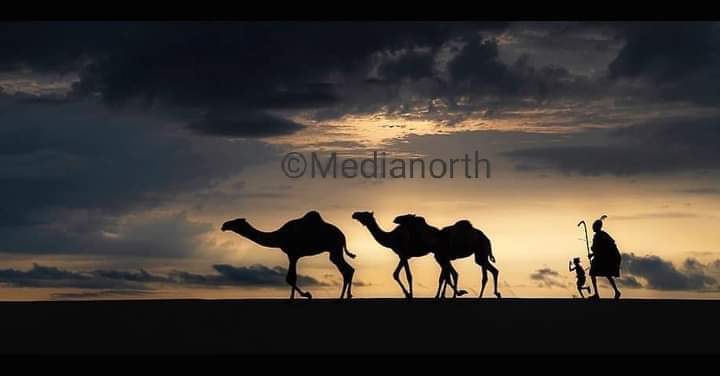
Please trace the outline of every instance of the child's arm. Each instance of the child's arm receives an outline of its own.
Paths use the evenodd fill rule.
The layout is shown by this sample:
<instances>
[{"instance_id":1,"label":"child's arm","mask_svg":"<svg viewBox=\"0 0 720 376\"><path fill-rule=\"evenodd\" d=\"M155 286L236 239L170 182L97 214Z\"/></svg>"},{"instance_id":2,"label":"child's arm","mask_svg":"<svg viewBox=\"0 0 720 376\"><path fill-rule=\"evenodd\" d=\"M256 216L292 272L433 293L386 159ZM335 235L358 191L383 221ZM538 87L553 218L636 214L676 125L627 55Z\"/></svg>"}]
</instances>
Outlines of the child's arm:
<instances>
[{"instance_id":1,"label":"child's arm","mask_svg":"<svg viewBox=\"0 0 720 376\"><path fill-rule=\"evenodd\" d=\"M571 263L569 263L569 271L573 271L575 270L572 266L574 265Z\"/></svg>"}]
</instances>

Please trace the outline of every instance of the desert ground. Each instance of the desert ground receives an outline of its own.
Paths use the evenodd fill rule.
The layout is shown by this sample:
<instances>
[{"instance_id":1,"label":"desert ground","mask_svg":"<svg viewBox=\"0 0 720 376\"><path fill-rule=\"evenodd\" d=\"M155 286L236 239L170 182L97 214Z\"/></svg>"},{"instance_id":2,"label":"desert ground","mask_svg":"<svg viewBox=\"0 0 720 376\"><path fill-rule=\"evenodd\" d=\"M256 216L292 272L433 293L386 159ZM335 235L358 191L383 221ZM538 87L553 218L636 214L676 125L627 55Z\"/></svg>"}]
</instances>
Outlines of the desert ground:
<instances>
[{"instance_id":1,"label":"desert ground","mask_svg":"<svg viewBox=\"0 0 720 376\"><path fill-rule=\"evenodd\" d=\"M564 299L462 299L452 301L383 299L357 299L350 301L322 300L162 300L27 302L0 303L0 353L159 353L436 353L621 352L643 353L666 352L720 352L717 340L720 336L720 301L700 300L603 300L598 302Z\"/></svg>"}]
</instances>

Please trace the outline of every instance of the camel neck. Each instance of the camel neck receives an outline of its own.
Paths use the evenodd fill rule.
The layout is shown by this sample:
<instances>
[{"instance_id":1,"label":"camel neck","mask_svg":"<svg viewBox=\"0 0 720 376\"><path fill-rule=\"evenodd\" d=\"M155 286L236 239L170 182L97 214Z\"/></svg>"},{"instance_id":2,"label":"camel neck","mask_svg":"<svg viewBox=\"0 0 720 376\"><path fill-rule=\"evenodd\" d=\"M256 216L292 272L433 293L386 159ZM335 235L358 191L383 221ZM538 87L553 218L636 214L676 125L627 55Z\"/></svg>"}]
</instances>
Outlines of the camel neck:
<instances>
[{"instance_id":1,"label":"camel neck","mask_svg":"<svg viewBox=\"0 0 720 376\"><path fill-rule=\"evenodd\" d=\"M390 232L387 232L381 229L378 224L375 220L374 220L367 224L368 229L377 242L382 245L389 248L393 248L395 244L394 245L394 240Z\"/></svg>"},{"instance_id":2,"label":"camel neck","mask_svg":"<svg viewBox=\"0 0 720 376\"><path fill-rule=\"evenodd\" d=\"M239 235L242 235L256 243L263 246L270 247L278 248L282 247L282 242L276 231L271 232L267 232L261 231L249 225L249 228Z\"/></svg>"}]
</instances>

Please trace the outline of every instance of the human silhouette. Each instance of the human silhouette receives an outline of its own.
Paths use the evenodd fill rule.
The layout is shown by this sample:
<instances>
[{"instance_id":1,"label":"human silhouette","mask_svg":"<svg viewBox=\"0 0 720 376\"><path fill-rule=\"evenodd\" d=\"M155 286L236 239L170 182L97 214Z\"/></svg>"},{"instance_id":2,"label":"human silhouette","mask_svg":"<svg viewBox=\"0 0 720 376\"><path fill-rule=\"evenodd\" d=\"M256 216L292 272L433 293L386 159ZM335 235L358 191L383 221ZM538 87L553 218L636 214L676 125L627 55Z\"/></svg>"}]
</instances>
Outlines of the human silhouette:
<instances>
[{"instance_id":1,"label":"human silhouette","mask_svg":"<svg viewBox=\"0 0 720 376\"><path fill-rule=\"evenodd\" d=\"M352 299L351 291L354 268L346 262L343 256L343 252L352 258L356 256L347 250L345 236L337 227L324 221L318 212L310 211L300 218L289 221L275 231L265 232L256 229L248 223L244 217L225 222L221 227L222 231L232 231L262 246L273 248L279 248L288 256L289 264L286 280L291 287L290 300L294 299L296 290L301 296L311 299L313 295L308 291L303 291L297 285L297 277L296 268L298 260L302 257L315 255L325 252L330 252L330 260L338 268L343 278L343 285L340 298Z\"/></svg>"},{"instance_id":2,"label":"human silhouette","mask_svg":"<svg viewBox=\"0 0 720 376\"><path fill-rule=\"evenodd\" d=\"M586 280L586 274L579 257L575 257L572 261L569 262L569 271L576 271L576 283L577 289L581 297L584 298L583 290L587 290L588 294L592 293L590 287L585 286Z\"/></svg>"},{"instance_id":3,"label":"human silhouette","mask_svg":"<svg viewBox=\"0 0 720 376\"><path fill-rule=\"evenodd\" d=\"M601 276L606 277L613 288L615 293L614 298L619 300L621 293L615 282L614 277L619 277L619 272L621 260L621 256L619 251L613 238L602 229L603 221L600 218L593 223L592 227L594 233L591 249L591 264L589 273L591 277L594 293L590 298L593 299L599 299L599 295L596 277Z\"/></svg>"},{"instance_id":4,"label":"human silhouette","mask_svg":"<svg viewBox=\"0 0 720 376\"><path fill-rule=\"evenodd\" d=\"M363 211L359 211L352 214L352 218L356 220L366 227L376 241L381 245L392 250L399 258L399 262L393 273L393 277L401 288L406 298L411 299L413 296L413 279L408 260L412 258L425 256L434 250L432 245L422 241L412 233L414 231L406 226L397 226L389 232L382 230L379 226L374 216L373 212ZM403 268L405 271L408 287L406 288L400 279L400 273Z\"/></svg>"}]
</instances>

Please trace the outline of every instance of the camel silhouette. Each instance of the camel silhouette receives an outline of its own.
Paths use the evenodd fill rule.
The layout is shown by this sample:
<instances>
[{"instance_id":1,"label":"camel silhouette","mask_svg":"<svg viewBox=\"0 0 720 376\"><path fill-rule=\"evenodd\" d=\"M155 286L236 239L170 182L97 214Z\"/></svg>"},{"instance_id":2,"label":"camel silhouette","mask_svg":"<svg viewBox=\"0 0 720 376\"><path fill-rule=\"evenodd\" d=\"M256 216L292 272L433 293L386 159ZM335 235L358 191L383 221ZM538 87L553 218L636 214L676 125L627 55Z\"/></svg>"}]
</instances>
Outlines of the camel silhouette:
<instances>
[{"instance_id":1,"label":"camel silhouette","mask_svg":"<svg viewBox=\"0 0 720 376\"><path fill-rule=\"evenodd\" d=\"M296 290L301 296L311 299L313 295L308 291L302 291L297 285L297 277L296 268L298 260L304 256L316 255L325 252L330 252L330 260L338 268L343 278L343 285L340 298L352 299L351 291L354 268L346 262L343 256L343 252L352 258L356 256L347 250L345 237L341 230L332 224L325 222L317 211L310 211L300 218L289 221L277 230L270 232L263 232L250 225L244 217L224 222L221 228L222 231L232 231L262 246L281 249L288 256L289 264L286 280L291 287L290 300L294 299Z\"/></svg>"},{"instance_id":2,"label":"camel silhouette","mask_svg":"<svg viewBox=\"0 0 720 376\"><path fill-rule=\"evenodd\" d=\"M481 230L474 228L469 220L461 220L450 226L445 227L440 230L427 224L424 218L411 214L396 217L395 222L412 228L421 241L428 242L433 247L437 247L436 256L443 267L439 281L437 296L444 297L446 285L450 283L453 290L453 297L463 295L464 290L457 290L458 276L450 261L475 255L475 262L482 268L482 279L480 292L478 298L482 297L488 279L487 274L488 270L493 275L494 293L497 298L502 298L497 286L499 271L493 264L496 260L492 253L491 243L489 239Z\"/></svg>"},{"instance_id":3,"label":"camel silhouette","mask_svg":"<svg viewBox=\"0 0 720 376\"><path fill-rule=\"evenodd\" d=\"M393 277L399 285L404 293L405 297L409 299L413 297L413 288L412 275L408 261L411 258L424 256L432 252L433 247L429 246L427 242L422 242L413 234L413 230L405 226L396 226L391 232L386 232L380 228L374 216L374 212L362 211L352 213L352 218L356 220L366 227L377 242L381 245L392 250L399 258L399 262L393 273ZM405 272L408 286L407 289L400 279L400 273L403 268Z\"/></svg>"},{"instance_id":4,"label":"camel silhouette","mask_svg":"<svg viewBox=\"0 0 720 376\"><path fill-rule=\"evenodd\" d=\"M447 248L440 245L442 235L441 230L428 224L424 218L413 214L407 214L396 217L393 222L398 225L397 229L405 233L409 233L415 247L426 250L428 252L432 252L436 261L440 265L441 269L439 280L439 285L445 287L449 284L453 290L453 297L465 295L466 291L457 289L457 282L458 274L451 263L449 255L443 255ZM440 293L440 287L434 298L444 297L444 288L442 296Z\"/></svg>"}]
</instances>

